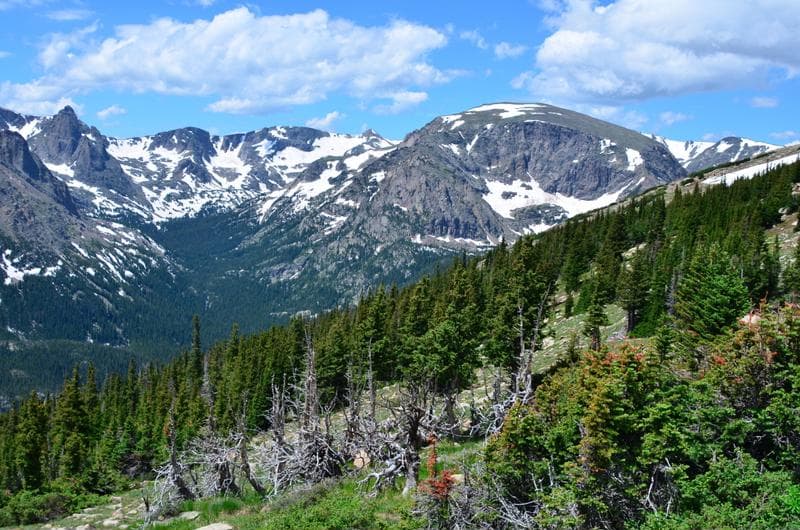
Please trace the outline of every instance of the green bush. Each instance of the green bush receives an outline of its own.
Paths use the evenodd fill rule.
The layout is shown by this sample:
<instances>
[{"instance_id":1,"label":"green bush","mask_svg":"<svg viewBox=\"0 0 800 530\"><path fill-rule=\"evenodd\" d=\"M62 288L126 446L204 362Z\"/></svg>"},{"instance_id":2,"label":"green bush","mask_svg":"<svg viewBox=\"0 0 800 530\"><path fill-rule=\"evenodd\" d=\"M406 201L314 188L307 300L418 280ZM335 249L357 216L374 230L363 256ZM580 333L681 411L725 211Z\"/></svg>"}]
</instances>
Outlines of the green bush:
<instances>
[{"instance_id":1,"label":"green bush","mask_svg":"<svg viewBox=\"0 0 800 530\"><path fill-rule=\"evenodd\" d=\"M4 499L4 504L0 510L0 526L8 526L16 524L24 524L39 523L66 516L88 506L99 503L102 498L96 495L76 493L66 484L56 484L48 491L43 492L26 490Z\"/></svg>"}]
</instances>

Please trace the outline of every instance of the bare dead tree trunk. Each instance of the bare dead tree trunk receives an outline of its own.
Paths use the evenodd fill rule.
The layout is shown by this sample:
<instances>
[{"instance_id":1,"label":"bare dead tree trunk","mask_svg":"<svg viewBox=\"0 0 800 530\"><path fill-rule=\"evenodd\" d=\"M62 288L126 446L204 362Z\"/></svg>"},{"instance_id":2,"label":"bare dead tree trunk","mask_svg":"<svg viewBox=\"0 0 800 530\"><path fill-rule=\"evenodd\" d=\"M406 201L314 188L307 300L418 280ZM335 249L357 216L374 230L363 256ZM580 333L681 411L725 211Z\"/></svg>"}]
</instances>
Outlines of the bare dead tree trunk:
<instances>
[{"instance_id":1,"label":"bare dead tree trunk","mask_svg":"<svg viewBox=\"0 0 800 530\"><path fill-rule=\"evenodd\" d=\"M524 322L524 309L522 303L520 302L517 309L518 315L518 330L520 351L518 361L517 372L515 375L514 386L514 392L515 396L520 396L527 386L526 375L527 375L528 353L525 347Z\"/></svg>"},{"instance_id":2,"label":"bare dead tree trunk","mask_svg":"<svg viewBox=\"0 0 800 530\"><path fill-rule=\"evenodd\" d=\"M228 494L237 495L240 493L240 489L236 483L234 474L232 472L230 464L226 461L216 465L217 479L217 490L223 494Z\"/></svg>"},{"instance_id":3,"label":"bare dead tree trunk","mask_svg":"<svg viewBox=\"0 0 800 530\"><path fill-rule=\"evenodd\" d=\"M175 414L175 405L174 399L169 412L169 423L168 427L169 431L170 451L170 477L181 498L185 500L194 500L195 496L184 480L182 474L182 469L178 462L176 434L177 428Z\"/></svg>"},{"instance_id":4,"label":"bare dead tree trunk","mask_svg":"<svg viewBox=\"0 0 800 530\"><path fill-rule=\"evenodd\" d=\"M352 450L360 434L362 424L361 411L361 400L362 388L357 380L357 376L354 372L352 359L348 366L346 375L347 381L347 394L346 398L347 406L344 412L346 424L345 431L345 447Z\"/></svg>"},{"instance_id":5,"label":"bare dead tree trunk","mask_svg":"<svg viewBox=\"0 0 800 530\"><path fill-rule=\"evenodd\" d=\"M308 432L317 430L319 426L319 412L320 406L317 383L316 362L316 355L314 350L310 332L306 329L306 357L305 361L304 400L303 411L301 419L301 426L303 431Z\"/></svg>"},{"instance_id":6,"label":"bare dead tree trunk","mask_svg":"<svg viewBox=\"0 0 800 530\"><path fill-rule=\"evenodd\" d=\"M457 431L457 423L455 409L457 398L457 391L450 391L444 397L444 409L445 419L448 430L454 433Z\"/></svg>"},{"instance_id":7,"label":"bare dead tree trunk","mask_svg":"<svg viewBox=\"0 0 800 530\"><path fill-rule=\"evenodd\" d=\"M372 344L370 339L368 346L368 367L366 377L370 403L369 404L369 418L370 424L375 425L376 420L377 393L374 381L373 355L372 352Z\"/></svg>"},{"instance_id":8,"label":"bare dead tree trunk","mask_svg":"<svg viewBox=\"0 0 800 530\"><path fill-rule=\"evenodd\" d=\"M264 496L266 493L264 486L253 476L249 461L248 452L248 438L246 432L246 419L247 401L245 398L242 412L238 420L238 435L240 463L240 469L248 482L259 495Z\"/></svg>"},{"instance_id":9,"label":"bare dead tree trunk","mask_svg":"<svg viewBox=\"0 0 800 530\"><path fill-rule=\"evenodd\" d=\"M286 401L285 397L286 381L284 376L283 386L279 389L274 382L274 377L271 387L272 394L271 413L271 427L276 445L280 447L285 445L285 413Z\"/></svg>"},{"instance_id":10,"label":"bare dead tree trunk","mask_svg":"<svg viewBox=\"0 0 800 530\"><path fill-rule=\"evenodd\" d=\"M405 495L417 488L417 478L420 464L419 451L421 447L419 430L421 418L425 415L421 408L412 407L407 416L406 449L404 456L406 473L406 482L402 494Z\"/></svg>"}]
</instances>

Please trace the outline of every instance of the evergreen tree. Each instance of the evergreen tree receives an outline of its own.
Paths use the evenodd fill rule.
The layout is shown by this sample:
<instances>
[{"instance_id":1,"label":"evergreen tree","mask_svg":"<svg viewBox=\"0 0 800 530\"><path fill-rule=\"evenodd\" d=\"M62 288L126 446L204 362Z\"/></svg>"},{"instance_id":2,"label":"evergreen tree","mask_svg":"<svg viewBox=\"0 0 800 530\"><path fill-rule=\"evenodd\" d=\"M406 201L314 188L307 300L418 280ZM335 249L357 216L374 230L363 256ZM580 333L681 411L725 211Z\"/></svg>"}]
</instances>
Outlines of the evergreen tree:
<instances>
[{"instance_id":1,"label":"evergreen tree","mask_svg":"<svg viewBox=\"0 0 800 530\"><path fill-rule=\"evenodd\" d=\"M204 357L201 346L201 331L199 315L195 314L192 318L192 335L191 348L192 372L197 382L201 381L203 376L204 368Z\"/></svg>"},{"instance_id":2,"label":"evergreen tree","mask_svg":"<svg viewBox=\"0 0 800 530\"><path fill-rule=\"evenodd\" d=\"M733 265L729 256L720 249L718 245L714 244L707 248L699 244L690 264L678 287L675 310L682 327L701 339L708 340L732 324L747 311L750 304L746 287Z\"/></svg>"},{"instance_id":3,"label":"evergreen tree","mask_svg":"<svg viewBox=\"0 0 800 530\"><path fill-rule=\"evenodd\" d=\"M590 350L599 351L601 346L601 327L608 324L608 320L602 299L597 288L594 288L584 324L583 331L584 335L588 337L590 342Z\"/></svg>"},{"instance_id":4,"label":"evergreen tree","mask_svg":"<svg viewBox=\"0 0 800 530\"><path fill-rule=\"evenodd\" d=\"M639 321L642 312L647 302L649 288L647 274L647 261L646 263L644 252L640 251L635 253L629 264L623 267L619 280L618 295L620 303L626 312L626 329L628 333L632 332Z\"/></svg>"},{"instance_id":5,"label":"evergreen tree","mask_svg":"<svg viewBox=\"0 0 800 530\"><path fill-rule=\"evenodd\" d=\"M19 474L22 488L32 490L40 489L45 483L46 479L44 468L47 461L47 411L46 406L35 392L24 402L17 413L16 434L13 441L16 447L16 451L14 463Z\"/></svg>"}]
</instances>

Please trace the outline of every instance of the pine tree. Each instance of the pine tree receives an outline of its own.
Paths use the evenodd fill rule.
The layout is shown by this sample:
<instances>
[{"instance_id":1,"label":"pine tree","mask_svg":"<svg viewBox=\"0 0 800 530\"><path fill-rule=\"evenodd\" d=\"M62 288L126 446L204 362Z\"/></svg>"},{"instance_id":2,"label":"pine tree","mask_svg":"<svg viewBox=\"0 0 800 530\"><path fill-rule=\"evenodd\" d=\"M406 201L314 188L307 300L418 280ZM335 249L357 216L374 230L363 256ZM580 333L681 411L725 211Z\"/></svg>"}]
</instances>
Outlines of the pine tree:
<instances>
[{"instance_id":1,"label":"pine tree","mask_svg":"<svg viewBox=\"0 0 800 530\"><path fill-rule=\"evenodd\" d=\"M740 276L736 271L729 256L720 249L718 245L714 244L707 248L699 244L689 266L679 285L676 297L675 311L681 325L697 337L706 340L710 339L732 324L748 310L749 300L747 290Z\"/></svg>"},{"instance_id":2,"label":"pine tree","mask_svg":"<svg viewBox=\"0 0 800 530\"><path fill-rule=\"evenodd\" d=\"M22 488L35 491L44 485L46 478L44 467L47 460L47 413L46 406L35 392L32 392L29 398L22 403L17 416L16 435L14 439L15 453L15 462L21 481Z\"/></svg>"},{"instance_id":3,"label":"pine tree","mask_svg":"<svg viewBox=\"0 0 800 530\"><path fill-rule=\"evenodd\" d=\"M602 300L596 287L593 291L584 324L583 331L584 335L588 337L590 341L590 348L595 351L599 351L601 346L601 327L608 324L608 320Z\"/></svg>"},{"instance_id":4,"label":"pine tree","mask_svg":"<svg viewBox=\"0 0 800 530\"><path fill-rule=\"evenodd\" d=\"M81 392L79 370L75 367L71 377L67 378L62 391L57 400L53 418L53 469L57 476L66 476L77 477L83 470L87 454L87 441L86 432L87 420Z\"/></svg>"},{"instance_id":5,"label":"pine tree","mask_svg":"<svg viewBox=\"0 0 800 530\"><path fill-rule=\"evenodd\" d=\"M195 314L192 319L192 335L191 358L193 363L192 368L193 368L192 372L195 379L198 382L202 380L204 371L204 357L201 346L201 332L199 315Z\"/></svg>"},{"instance_id":6,"label":"pine tree","mask_svg":"<svg viewBox=\"0 0 800 530\"><path fill-rule=\"evenodd\" d=\"M644 256L644 252L638 251L634 256L628 266L624 267L619 279L618 296L621 305L626 312L626 319L627 323L626 328L627 332L631 333L639 321L642 312L647 302L649 288L647 274L647 264Z\"/></svg>"}]
</instances>

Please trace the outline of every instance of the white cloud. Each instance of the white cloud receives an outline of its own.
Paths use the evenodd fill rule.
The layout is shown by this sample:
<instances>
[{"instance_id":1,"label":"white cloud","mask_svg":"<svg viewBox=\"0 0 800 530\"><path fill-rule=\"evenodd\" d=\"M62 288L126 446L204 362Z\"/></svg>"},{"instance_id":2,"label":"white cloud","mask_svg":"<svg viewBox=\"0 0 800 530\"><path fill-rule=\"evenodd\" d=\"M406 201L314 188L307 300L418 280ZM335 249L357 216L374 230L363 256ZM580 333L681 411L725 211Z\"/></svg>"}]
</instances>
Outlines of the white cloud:
<instances>
[{"instance_id":1,"label":"white cloud","mask_svg":"<svg viewBox=\"0 0 800 530\"><path fill-rule=\"evenodd\" d=\"M0 0L0 11L8 10L19 7L36 7L50 2L50 0Z\"/></svg>"},{"instance_id":2,"label":"white cloud","mask_svg":"<svg viewBox=\"0 0 800 530\"><path fill-rule=\"evenodd\" d=\"M259 16L244 6L219 14L211 19L186 22L165 18L142 24L116 26L113 37L97 40L92 27L70 34L53 35L40 52L39 58L45 74L33 83L49 86L63 98L102 89L112 89L124 92L203 96L215 98L207 109L220 112L254 113L321 101L332 93L341 93L364 100L390 98L398 104L397 94L420 93L420 89L449 81L455 73L439 70L427 60L428 53L447 44L445 35L430 27L396 19L384 26L362 26L348 20L333 17L321 10L287 16ZM8 103L0 92L0 104Z\"/></svg>"},{"instance_id":3,"label":"white cloud","mask_svg":"<svg viewBox=\"0 0 800 530\"><path fill-rule=\"evenodd\" d=\"M127 113L126 109L118 105L114 104L97 112L97 117L103 120L110 118L108 117L123 115Z\"/></svg>"},{"instance_id":4,"label":"white cloud","mask_svg":"<svg viewBox=\"0 0 800 530\"><path fill-rule=\"evenodd\" d=\"M47 13L47 17L52 20L59 21L75 21L84 20L92 16L93 12L89 10L81 9L62 9Z\"/></svg>"},{"instance_id":5,"label":"white cloud","mask_svg":"<svg viewBox=\"0 0 800 530\"><path fill-rule=\"evenodd\" d=\"M755 97L750 100L750 105L755 108L774 108L779 105L779 101L777 98L767 97Z\"/></svg>"},{"instance_id":6,"label":"white cloud","mask_svg":"<svg viewBox=\"0 0 800 530\"><path fill-rule=\"evenodd\" d=\"M594 0L571 0L567 2L547 1L547 7L555 12L548 20L555 30L537 49L535 69L517 77L515 83L537 95L565 101L617 102L642 100L654 97L750 86L776 76L791 77L800 73L800 55L796 51L800 46L800 11L796 0L755 0L748 2L732 2L728 0L620 0L603 5Z\"/></svg>"},{"instance_id":7,"label":"white cloud","mask_svg":"<svg viewBox=\"0 0 800 530\"><path fill-rule=\"evenodd\" d=\"M319 117L310 119L305 122L306 126L317 129L326 130L326 131L331 129L332 124L336 121L345 117L345 115L337 111L333 111L328 113L323 117Z\"/></svg>"},{"instance_id":8,"label":"white cloud","mask_svg":"<svg viewBox=\"0 0 800 530\"><path fill-rule=\"evenodd\" d=\"M64 96L60 88L47 84L43 84L36 81L20 84L6 82L0 82L0 106L24 113L36 115L43 115L54 114L65 106L70 105L80 114L82 107L74 102L70 97Z\"/></svg>"},{"instance_id":9,"label":"white cloud","mask_svg":"<svg viewBox=\"0 0 800 530\"><path fill-rule=\"evenodd\" d=\"M790 142L794 140L800 139L800 132L792 130L788 130L784 131L776 132L770 134L770 137L783 142Z\"/></svg>"},{"instance_id":10,"label":"white cloud","mask_svg":"<svg viewBox=\"0 0 800 530\"><path fill-rule=\"evenodd\" d=\"M48 70L52 70L64 66L64 62L73 59L77 49L84 49L87 45L84 43L100 28L96 23L66 34L62 33L54 33L49 36L39 53L38 59L41 65Z\"/></svg>"},{"instance_id":11,"label":"white cloud","mask_svg":"<svg viewBox=\"0 0 800 530\"><path fill-rule=\"evenodd\" d=\"M389 96L393 103L386 105L379 105L374 108L375 112L379 114L396 114L415 106L427 100L428 98L428 94L424 92L406 91L402 91Z\"/></svg>"},{"instance_id":12,"label":"white cloud","mask_svg":"<svg viewBox=\"0 0 800 530\"><path fill-rule=\"evenodd\" d=\"M7 51L0 50L0 59L3 59L11 56L11 53Z\"/></svg>"},{"instance_id":13,"label":"white cloud","mask_svg":"<svg viewBox=\"0 0 800 530\"><path fill-rule=\"evenodd\" d=\"M683 113L670 111L665 111L667 112L662 112L659 116L660 121L666 125L670 126L674 124L692 119L692 116Z\"/></svg>"},{"instance_id":14,"label":"white cloud","mask_svg":"<svg viewBox=\"0 0 800 530\"><path fill-rule=\"evenodd\" d=\"M494 46L494 50L495 56L500 59L520 57L528 48L524 45L516 45L505 42L501 42Z\"/></svg>"},{"instance_id":15,"label":"white cloud","mask_svg":"<svg viewBox=\"0 0 800 530\"><path fill-rule=\"evenodd\" d=\"M468 31L462 31L459 36L463 40L465 40L471 43L475 46L480 49L487 49L489 45L479 32L475 30Z\"/></svg>"}]
</instances>

